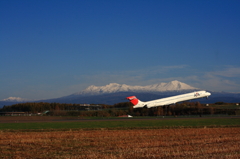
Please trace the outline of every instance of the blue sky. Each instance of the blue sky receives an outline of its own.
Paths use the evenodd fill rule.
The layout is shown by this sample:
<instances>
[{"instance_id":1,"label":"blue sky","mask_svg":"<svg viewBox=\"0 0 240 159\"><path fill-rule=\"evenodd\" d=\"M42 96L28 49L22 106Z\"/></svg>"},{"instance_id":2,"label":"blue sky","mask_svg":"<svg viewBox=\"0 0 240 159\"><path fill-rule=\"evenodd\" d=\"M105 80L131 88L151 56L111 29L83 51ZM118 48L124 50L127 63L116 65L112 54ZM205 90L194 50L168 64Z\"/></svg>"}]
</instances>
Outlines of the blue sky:
<instances>
[{"instance_id":1,"label":"blue sky","mask_svg":"<svg viewBox=\"0 0 240 159\"><path fill-rule=\"evenodd\" d=\"M111 83L134 85L147 85L178 80L195 87L215 91L240 92L240 19L240 0L234 0L194 0L137 0L84 0L1 0L0 4L0 50L1 54L0 69L0 100L11 96L32 99L46 99L59 97L78 92L91 85L101 86Z\"/></svg>"}]
</instances>

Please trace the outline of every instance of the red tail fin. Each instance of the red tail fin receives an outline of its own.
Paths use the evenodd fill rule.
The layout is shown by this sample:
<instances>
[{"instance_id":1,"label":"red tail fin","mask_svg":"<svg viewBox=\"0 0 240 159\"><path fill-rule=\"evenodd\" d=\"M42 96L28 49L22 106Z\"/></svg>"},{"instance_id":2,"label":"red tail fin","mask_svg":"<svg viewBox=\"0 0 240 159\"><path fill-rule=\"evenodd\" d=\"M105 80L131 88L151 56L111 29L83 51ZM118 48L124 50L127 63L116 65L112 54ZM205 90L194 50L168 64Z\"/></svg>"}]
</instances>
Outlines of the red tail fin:
<instances>
[{"instance_id":1,"label":"red tail fin","mask_svg":"<svg viewBox=\"0 0 240 159\"><path fill-rule=\"evenodd\" d=\"M134 96L131 96L126 98L127 99L134 105L137 105L139 100Z\"/></svg>"}]
</instances>

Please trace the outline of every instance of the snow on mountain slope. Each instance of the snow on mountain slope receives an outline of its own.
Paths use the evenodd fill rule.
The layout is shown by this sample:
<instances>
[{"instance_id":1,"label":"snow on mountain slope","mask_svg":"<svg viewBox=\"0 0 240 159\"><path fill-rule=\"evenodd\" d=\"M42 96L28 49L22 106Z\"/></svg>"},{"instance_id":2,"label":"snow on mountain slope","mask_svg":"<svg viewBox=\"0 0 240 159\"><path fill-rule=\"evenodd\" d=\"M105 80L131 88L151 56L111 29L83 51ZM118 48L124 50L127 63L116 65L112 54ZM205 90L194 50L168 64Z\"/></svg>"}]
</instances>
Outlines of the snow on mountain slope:
<instances>
[{"instance_id":1,"label":"snow on mountain slope","mask_svg":"<svg viewBox=\"0 0 240 159\"><path fill-rule=\"evenodd\" d=\"M92 85L80 92L73 94L76 95L95 95L108 93L127 92L154 92L173 91L190 90L194 90L199 89L194 87L193 87L181 82L175 80L168 83L163 83L145 86L132 86L124 84L111 83L105 86L96 86Z\"/></svg>"},{"instance_id":2,"label":"snow on mountain slope","mask_svg":"<svg viewBox=\"0 0 240 159\"><path fill-rule=\"evenodd\" d=\"M12 102L20 102L29 101L29 100L18 97L11 97L4 99L1 101Z\"/></svg>"}]
</instances>

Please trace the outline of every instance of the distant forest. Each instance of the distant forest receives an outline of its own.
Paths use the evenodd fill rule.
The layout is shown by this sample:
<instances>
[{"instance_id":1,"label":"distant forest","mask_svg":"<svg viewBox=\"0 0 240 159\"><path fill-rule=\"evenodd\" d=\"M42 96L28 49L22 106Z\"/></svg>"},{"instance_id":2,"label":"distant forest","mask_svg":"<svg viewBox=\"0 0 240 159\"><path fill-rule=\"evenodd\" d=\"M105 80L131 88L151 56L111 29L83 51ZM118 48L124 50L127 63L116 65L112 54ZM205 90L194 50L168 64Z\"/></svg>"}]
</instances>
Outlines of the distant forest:
<instances>
[{"instance_id":1,"label":"distant forest","mask_svg":"<svg viewBox=\"0 0 240 159\"><path fill-rule=\"evenodd\" d=\"M11 106L4 106L0 111L3 115L3 112L24 112L28 114L35 114L40 113L43 115L67 116L91 117L113 117L125 115L140 116L169 116L192 115L200 115L198 116L205 115L221 114L234 115L240 115L240 110L236 108L230 108L231 104L224 103L220 102L213 104L207 106L198 102L188 102L178 103L174 105L162 107L148 108L140 108L134 109L130 102L119 103L114 105L107 105L103 104L97 105L91 105L85 106L81 104L72 104L50 103L40 102L38 103L23 103L15 104ZM47 113L45 114L42 113L47 111Z\"/></svg>"}]
</instances>

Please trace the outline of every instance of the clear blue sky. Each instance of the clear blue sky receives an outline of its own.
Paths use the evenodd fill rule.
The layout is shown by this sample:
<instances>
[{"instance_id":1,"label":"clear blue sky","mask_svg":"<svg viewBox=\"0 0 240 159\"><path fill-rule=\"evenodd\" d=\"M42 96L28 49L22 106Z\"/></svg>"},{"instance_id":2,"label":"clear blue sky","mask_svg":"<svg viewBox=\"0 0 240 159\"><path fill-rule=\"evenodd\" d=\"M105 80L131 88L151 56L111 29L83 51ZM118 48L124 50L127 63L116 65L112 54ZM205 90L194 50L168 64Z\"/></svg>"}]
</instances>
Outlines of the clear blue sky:
<instances>
[{"instance_id":1,"label":"clear blue sky","mask_svg":"<svg viewBox=\"0 0 240 159\"><path fill-rule=\"evenodd\" d=\"M215 91L240 92L240 0L234 0L147 0L19 0L0 0L0 100L13 96L30 99L46 99L59 97L78 92L91 85L101 86L110 83L115 83L133 85L147 85L178 80L195 87Z\"/></svg>"}]
</instances>

